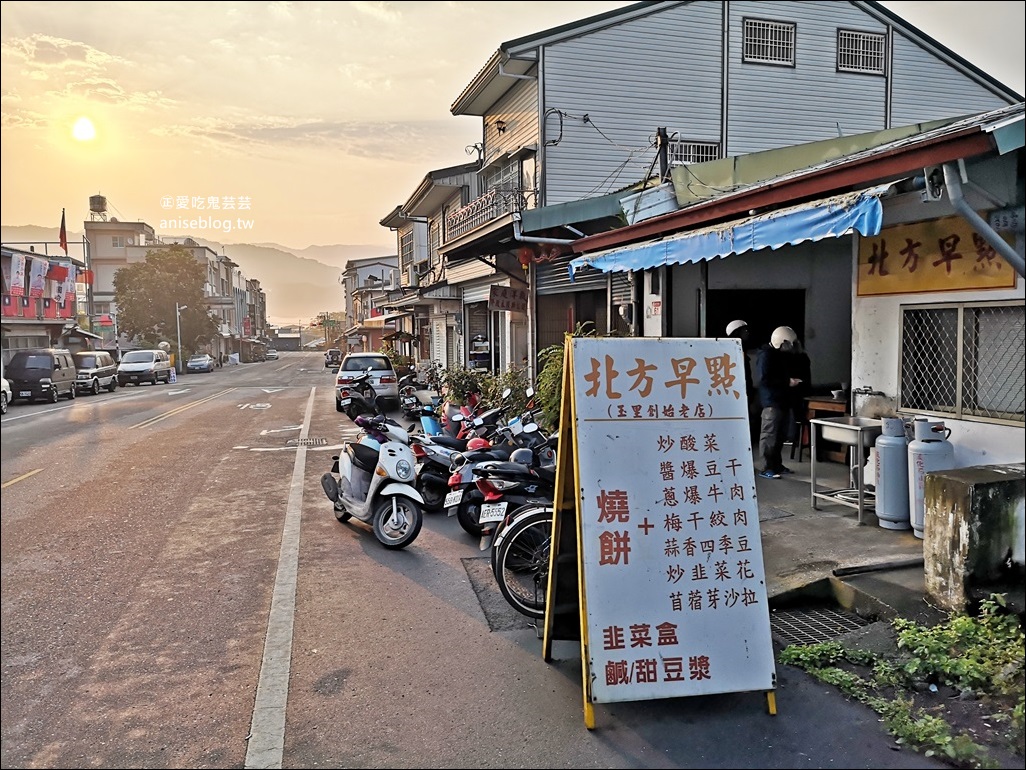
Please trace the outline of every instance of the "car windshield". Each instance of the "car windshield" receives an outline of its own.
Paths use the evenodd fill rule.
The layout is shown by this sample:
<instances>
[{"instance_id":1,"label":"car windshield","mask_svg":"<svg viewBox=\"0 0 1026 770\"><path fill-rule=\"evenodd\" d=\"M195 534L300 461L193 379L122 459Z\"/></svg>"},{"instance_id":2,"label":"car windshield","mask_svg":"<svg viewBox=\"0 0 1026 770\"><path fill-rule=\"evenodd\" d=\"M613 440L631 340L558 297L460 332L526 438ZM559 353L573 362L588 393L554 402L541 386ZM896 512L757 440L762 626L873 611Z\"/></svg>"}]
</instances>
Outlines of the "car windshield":
<instances>
[{"instance_id":1,"label":"car windshield","mask_svg":"<svg viewBox=\"0 0 1026 770\"><path fill-rule=\"evenodd\" d=\"M197 355L191 356L189 360L199 362L204 361L209 357L205 354L199 354Z\"/></svg>"},{"instance_id":2,"label":"car windshield","mask_svg":"<svg viewBox=\"0 0 1026 770\"><path fill-rule=\"evenodd\" d=\"M45 355L36 355L31 354L23 356L16 356L11 362L9 366L12 371L35 369L48 370L51 366L51 360L49 356Z\"/></svg>"},{"instance_id":3,"label":"car windshield","mask_svg":"<svg viewBox=\"0 0 1026 770\"><path fill-rule=\"evenodd\" d=\"M357 358L349 358L345 363L343 367L345 371L363 371L369 368L376 370L389 370L392 368L388 358L384 356L365 356Z\"/></svg>"},{"instance_id":4,"label":"car windshield","mask_svg":"<svg viewBox=\"0 0 1026 770\"><path fill-rule=\"evenodd\" d=\"M153 362L153 353L144 351L132 351L125 354L122 358L122 362L129 363L134 363Z\"/></svg>"},{"instance_id":5,"label":"car windshield","mask_svg":"<svg viewBox=\"0 0 1026 770\"><path fill-rule=\"evenodd\" d=\"M79 367L84 368L94 368L96 365L96 358L92 355L77 356L76 362Z\"/></svg>"}]
</instances>

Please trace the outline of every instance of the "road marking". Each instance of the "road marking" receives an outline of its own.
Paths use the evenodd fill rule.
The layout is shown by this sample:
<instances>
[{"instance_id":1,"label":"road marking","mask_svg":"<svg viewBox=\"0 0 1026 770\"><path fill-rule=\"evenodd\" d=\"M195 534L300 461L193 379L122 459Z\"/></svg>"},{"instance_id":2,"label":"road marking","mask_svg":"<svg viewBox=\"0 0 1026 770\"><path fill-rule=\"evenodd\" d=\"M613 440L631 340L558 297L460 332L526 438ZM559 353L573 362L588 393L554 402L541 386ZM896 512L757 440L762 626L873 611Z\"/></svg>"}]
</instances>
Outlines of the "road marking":
<instances>
[{"instance_id":1,"label":"road marking","mask_svg":"<svg viewBox=\"0 0 1026 770\"><path fill-rule=\"evenodd\" d=\"M297 450L287 506L265 642L244 766L246 768L282 768L283 753L297 582L301 517L303 506L303 492L307 446L299 445ZM310 390L300 437L307 438L316 392L315 387Z\"/></svg>"},{"instance_id":2,"label":"road marking","mask_svg":"<svg viewBox=\"0 0 1026 770\"><path fill-rule=\"evenodd\" d=\"M259 435L267 435L272 433L276 433L297 430L301 430L303 426L299 425L297 426L287 426L282 428L276 429L265 429L261 431Z\"/></svg>"},{"instance_id":3,"label":"road marking","mask_svg":"<svg viewBox=\"0 0 1026 770\"><path fill-rule=\"evenodd\" d=\"M237 388L230 388L202 399L185 404L162 414L144 421L135 425L130 426L129 429L133 429L143 427L148 427L158 422L214 399L220 396L235 390Z\"/></svg>"},{"instance_id":4,"label":"road marking","mask_svg":"<svg viewBox=\"0 0 1026 770\"><path fill-rule=\"evenodd\" d=\"M190 391L190 389L186 388L187 389L179 390L171 390L167 391L168 396L169 395L174 395L191 392Z\"/></svg>"},{"instance_id":5,"label":"road marking","mask_svg":"<svg viewBox=\"0 0 1026 770\"><path fill-rule=\"evenodd\" d=\"M0 485L0 489L9 487L14 484L24 480L38 473L44 469L37 469L10 480Z\"/></svg>"},{"instance_id":6,"label":"road marking","mask_svg":"<svg viewBox=\"0 0 1026 770\"><path fill-rule=\"evenodd\" d=\"M261 389L266 393L271 393L278 392L284 389L280 388L276 388L274 389Z\"/></svg>"}]
</instances>

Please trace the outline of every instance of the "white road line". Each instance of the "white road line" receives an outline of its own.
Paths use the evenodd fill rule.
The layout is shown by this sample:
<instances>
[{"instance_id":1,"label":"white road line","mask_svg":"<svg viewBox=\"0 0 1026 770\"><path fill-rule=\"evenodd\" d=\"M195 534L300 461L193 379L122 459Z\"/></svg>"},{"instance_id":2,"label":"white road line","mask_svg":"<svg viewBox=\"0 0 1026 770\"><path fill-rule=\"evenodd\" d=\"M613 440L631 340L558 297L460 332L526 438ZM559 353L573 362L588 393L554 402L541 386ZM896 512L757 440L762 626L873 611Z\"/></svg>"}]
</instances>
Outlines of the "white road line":
<instances>
[{"instance_id":1,"label":"white road line","mask_svg":"<svg viewBox=\"0 0 1026 770\"><path fill-rule=\"evenodd\" d=\"M288 690L295 606L306 453L306 447L301 444L297 450L286 513L277 570L268 620L264 648L244 768L282 768ZM315 386L310 393L304 417L300 438L307 438L316 391Z\"/></svg>"}]
</instances>

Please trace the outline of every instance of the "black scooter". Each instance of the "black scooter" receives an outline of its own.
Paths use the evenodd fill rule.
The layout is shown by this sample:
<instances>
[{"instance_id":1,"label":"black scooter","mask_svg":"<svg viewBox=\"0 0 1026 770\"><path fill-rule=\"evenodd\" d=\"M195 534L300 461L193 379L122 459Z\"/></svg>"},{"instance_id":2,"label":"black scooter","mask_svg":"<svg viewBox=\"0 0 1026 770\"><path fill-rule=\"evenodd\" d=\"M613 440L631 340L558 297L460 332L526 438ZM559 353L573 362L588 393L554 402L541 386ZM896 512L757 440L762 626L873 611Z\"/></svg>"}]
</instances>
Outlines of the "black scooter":
<instances>
[{"instance_id":1,"label":"black scooter","mask_svg":"<svg viewBox=\"0 0 1026 770\"><path fill-rule=\"evenodd\" d=\"M370 368L363 373L353 378L345 385L340 387L336 399L336 410L345 413L350 419L355 421L356 417L362 414L386 416L386 411L380 401L381 397L377 396L371 381Z\"/></svg>"}]
</instances>

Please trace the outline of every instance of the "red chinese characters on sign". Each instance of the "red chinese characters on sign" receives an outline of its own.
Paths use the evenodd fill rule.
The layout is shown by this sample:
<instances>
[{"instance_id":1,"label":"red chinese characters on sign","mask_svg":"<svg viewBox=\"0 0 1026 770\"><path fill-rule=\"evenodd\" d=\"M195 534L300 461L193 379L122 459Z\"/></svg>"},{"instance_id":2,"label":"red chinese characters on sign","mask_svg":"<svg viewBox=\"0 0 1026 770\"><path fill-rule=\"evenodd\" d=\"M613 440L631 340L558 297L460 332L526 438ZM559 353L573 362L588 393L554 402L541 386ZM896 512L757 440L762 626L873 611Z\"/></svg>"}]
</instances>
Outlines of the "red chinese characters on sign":
<instances>
[{"instance_id":1,"label":"red chinese characters on sign","mask_svg":"<svg viewBox=\"0 0 1026 770\"><path fill-rule=\"evenodd\" d=\"M634 358L632 363L625 366L619 363L610 355L589 359L589 370L582 376L589 385L584 395L588 397L615 400L625 397L624 393L642 398L674 399L660 405L618 404L618 416L673 417L678 409L684 417L691 408L686 404L677 405L677 398L683 401L688 398L689 389L701 391L703 396L711 398L727 395L739 400L744 394L744 384L738 382L738 371L744 372L728 353L704 358L701 363L692 358L670 358L668 371L662 373L658 365L641 358Z\"/></svg>"}]
</instances>

